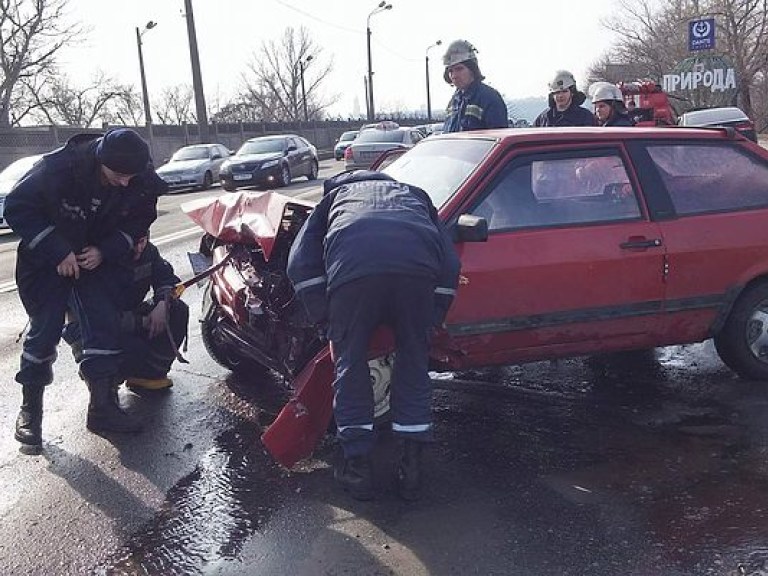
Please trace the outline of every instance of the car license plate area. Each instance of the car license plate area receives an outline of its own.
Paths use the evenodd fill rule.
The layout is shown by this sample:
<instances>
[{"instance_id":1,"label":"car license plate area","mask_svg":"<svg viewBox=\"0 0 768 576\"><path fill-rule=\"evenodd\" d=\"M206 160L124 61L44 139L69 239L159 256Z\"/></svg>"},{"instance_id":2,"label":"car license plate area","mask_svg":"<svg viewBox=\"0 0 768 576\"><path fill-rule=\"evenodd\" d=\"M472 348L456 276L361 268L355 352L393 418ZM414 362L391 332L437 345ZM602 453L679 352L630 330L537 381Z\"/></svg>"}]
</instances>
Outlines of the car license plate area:
<instances>
[{"instance_id":1,"label":"car license plate area","mask_svg":"<svg viewBox=\"0 0 768 576\"><path fill-rule=\"evenodd\" d=\"M173 184L181 182L181 177L175 176L167 176L165 179L167 183Z\"/></svg>"},{"instance_id":2,"label":"car license plate area","mask_svg":"<svg viewBox=\"0 0 768 576\"><path fill-rule=\"evenodd\" d=\"M249 180L251 179L251 174L246 173L244 174L233 174L233 179L238 181Z\"/></svg>"}]
</instances>

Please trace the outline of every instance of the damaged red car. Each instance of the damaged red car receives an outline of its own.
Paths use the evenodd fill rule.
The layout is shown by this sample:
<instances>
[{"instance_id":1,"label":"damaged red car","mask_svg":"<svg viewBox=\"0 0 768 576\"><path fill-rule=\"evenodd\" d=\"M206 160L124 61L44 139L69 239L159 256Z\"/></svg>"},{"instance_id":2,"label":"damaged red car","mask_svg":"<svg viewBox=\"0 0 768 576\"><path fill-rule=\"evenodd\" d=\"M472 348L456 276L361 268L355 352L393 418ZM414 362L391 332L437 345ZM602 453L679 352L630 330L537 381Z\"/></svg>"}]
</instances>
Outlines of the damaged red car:
<instances>
[{"instance_id":1,"label":"damaged red car","mask_svg":"<svg viewBox=\"0 0 768 576\"><path fill-rule=\"evenodd\" d=\"M434 370L443 371L696 342L712 338L723 361L743 378L768 380L768 191L768 152L732 130L567 128L547 130L499 130L440 135L427 139L411 150L380 160L379 168L396 179L427 190L454 238L462 264L460 288L443 329L434 340L431 359ZM307 455L329 420L333 367L325 344L313 326L307 324L284 272L290 244L312 208L311 203L269 192L230 195L185 206L185 210L205 231L201 250L215 262L230 260L211 277L206 292L202 328L205 345L217 361L234 370L275 369L293 381L297 395L265 435L265 444L286 466ZM390 358L386 337L373 343L371 356L379 413L386 412Z\"/></svg>"}]
</instances>

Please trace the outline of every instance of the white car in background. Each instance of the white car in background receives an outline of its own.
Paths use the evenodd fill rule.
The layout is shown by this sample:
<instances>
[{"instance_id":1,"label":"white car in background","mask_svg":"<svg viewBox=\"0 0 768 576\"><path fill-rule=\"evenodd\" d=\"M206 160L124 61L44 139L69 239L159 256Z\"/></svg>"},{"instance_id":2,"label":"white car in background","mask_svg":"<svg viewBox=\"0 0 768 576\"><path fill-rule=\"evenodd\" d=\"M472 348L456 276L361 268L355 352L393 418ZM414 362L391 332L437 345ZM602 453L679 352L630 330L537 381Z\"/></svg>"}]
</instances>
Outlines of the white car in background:
<instances>
[{"instance_id":1,"label":"white car in background","mask_svg":"<svg viewBox=\"0 0 768 576\"><path fill-rule=\"evenodd\" d=\"M176 151L167 163L156 169L157 174L166 182L171 189L195 187L206 191L213 183L219 180L220 165L231 156L231 151L221 144L197 144L183 147Z\"/></svg>"},{"instance_id":2,"label":"white car in background","mask_svg":"<svg viewBox=\"0 0 768 576\"><path fill-rule=\"evenodd\" d=\"M32 167L42 156L42 154L38 154L20 158L13 162L0 172L0 228L8 228L8 225L4 218L4 206L6 197L13 187Z\"/></svg>"}]
</instances>

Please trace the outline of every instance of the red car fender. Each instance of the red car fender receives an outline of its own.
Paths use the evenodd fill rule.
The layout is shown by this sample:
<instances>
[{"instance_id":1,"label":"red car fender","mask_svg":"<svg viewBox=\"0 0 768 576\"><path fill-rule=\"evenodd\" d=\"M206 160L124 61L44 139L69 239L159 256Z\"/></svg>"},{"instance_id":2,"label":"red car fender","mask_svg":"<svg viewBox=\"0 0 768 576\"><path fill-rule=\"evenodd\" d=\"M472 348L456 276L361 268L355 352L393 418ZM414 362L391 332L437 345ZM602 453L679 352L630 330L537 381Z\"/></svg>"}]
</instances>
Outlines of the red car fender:
<instances>
[{"instance_id":1,"label":"red car fender","mask_svg":"<svg viewBox=\"0 0 768 576\"><path fill-rule=\"evenodd\" d=\"M264 445L275 460L289 469L299 461L310 456L319 441L327 432L332 413L333 398L334 364L331 346L320 351L304 368L297 376L293 383L294 394L271 425L266 429L261 438ZM394 348L394 339L390 329L380 328L373 336L368 358L374 358L390 353Z\"/></svg>"}]
</instances>

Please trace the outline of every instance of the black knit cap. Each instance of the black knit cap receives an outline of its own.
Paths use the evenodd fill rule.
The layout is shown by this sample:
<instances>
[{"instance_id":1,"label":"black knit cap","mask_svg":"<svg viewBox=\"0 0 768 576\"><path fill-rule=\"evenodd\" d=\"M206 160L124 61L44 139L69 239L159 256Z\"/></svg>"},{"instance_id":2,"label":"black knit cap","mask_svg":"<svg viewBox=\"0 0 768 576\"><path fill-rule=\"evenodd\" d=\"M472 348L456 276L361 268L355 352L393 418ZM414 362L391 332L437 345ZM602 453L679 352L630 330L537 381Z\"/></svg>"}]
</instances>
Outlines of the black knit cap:
<instances>
[{"instance_id":1,"label":"black knit cap","mask_svg":"<svg viewBox=\"0 0 768 576\"><path fill-rule=\"evenodd\" d=\"M126 128L115 128L106 132L99 142L96 149L96 156L100 163L118 173L128 175L138 174L145 171L150 161L149 149L147 143L133 130Z\"/></svg>"}]
</instances>

